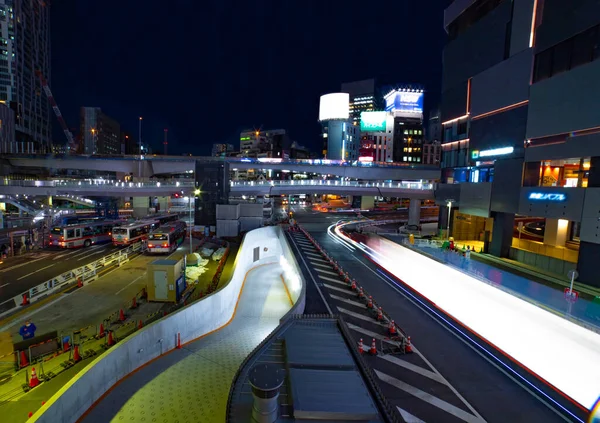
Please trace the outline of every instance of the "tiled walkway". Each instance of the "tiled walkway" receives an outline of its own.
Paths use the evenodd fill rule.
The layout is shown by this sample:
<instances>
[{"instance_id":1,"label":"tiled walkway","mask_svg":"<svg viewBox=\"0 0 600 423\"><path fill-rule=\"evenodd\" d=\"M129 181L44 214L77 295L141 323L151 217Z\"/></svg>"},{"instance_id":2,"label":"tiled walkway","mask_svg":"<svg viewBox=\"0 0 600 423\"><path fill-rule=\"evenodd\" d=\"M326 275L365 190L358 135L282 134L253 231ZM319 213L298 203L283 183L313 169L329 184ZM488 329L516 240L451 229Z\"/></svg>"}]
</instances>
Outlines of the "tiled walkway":
<instances>
[{"instance_id":1,"label":"tiled walkway","mask_svg":"<svg viewBox=\"0 0 600 423\"><path fill-rule=\"evenodd\" d=\"M86 423L115 421L156 422L225 422L226 402L233 377L244 359L264 338L278 326L279 319L292 307L281 278L282 270L278 263L255 268L248 275L235 316L229 325L216 332L189 344L149 364L121 382L81 420Z\"/></svg>"}]
</instances>

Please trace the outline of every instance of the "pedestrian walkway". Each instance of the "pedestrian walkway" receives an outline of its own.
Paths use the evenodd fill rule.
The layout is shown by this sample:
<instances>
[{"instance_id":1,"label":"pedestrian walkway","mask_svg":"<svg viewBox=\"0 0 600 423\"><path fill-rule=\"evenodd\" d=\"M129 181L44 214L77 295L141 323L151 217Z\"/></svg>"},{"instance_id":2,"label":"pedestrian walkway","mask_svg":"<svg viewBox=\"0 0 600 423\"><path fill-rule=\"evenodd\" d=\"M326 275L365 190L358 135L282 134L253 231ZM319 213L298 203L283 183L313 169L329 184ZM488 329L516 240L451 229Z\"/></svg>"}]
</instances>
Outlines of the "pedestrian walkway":
<instances>
[{"instance_id":1,"label":"pedestrian walkway","mask_svg":"<svg viewBox=\"0 0 600 423\"><path fill-rule=\"evenodd\" d=\"M248 273L234 317L228 325L217 331L190 343L150 363L120 382L80 420L87 423L115 421L192 422L224 422L228 395L233 377L246 356L271 332L279 325L279 319L292 307L281 277L282 270L279 264L269 264L255 268Z\"/></svg>"},{"instance_id":2,"label":"pedestrian walkway","mask_svg":"<svg viewBox=\"0 0 600 423\"><path fill-rule=\"evenodd\" d=\"M490 264L477 260L467 259L461 255L438 248L409 246L401 238L396 236L387 236L391 240L426 254L445 264L457 269L484 282L488 283L513 295L535 304L549 311L567 318L600 333L600 304L588 295L583 295L575 302L566 301L564 291L555 285L541 283L502 269Z\"/></svg>"}]
</instances>

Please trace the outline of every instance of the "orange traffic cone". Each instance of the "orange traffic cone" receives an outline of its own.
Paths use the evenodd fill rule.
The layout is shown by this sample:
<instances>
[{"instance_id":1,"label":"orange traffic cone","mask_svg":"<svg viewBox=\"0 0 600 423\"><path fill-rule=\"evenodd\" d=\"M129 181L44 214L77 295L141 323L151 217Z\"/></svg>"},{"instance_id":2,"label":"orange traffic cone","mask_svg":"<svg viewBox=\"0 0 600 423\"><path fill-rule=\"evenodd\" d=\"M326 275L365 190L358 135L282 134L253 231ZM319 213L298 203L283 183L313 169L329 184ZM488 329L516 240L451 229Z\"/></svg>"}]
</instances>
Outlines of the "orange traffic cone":
<instances>
[{"instance_id":1,"label":"orange traffic cone","mask_svg":"<svg viewBox=\"0 0 600 423\"><path fill-rule=\"evenodd\" d=\"M79 351L79 347L80 346L76 345L74 347L73 357L73 361L75 362L79 362L82 358L80 355Z\"/></svg>"},{"instance_id":2,"label":"orange traffic cone","mask_svg":"<svg viewBox=\"0 0 600 423\"><path fill-rule=\"evenodd\" d=\"M177 349L181 349L182 348L180 336L180 333L178 333L177 336Z\"/></svg>"},{"instance_id":3,"label":"orange traffic cone","mask_svg":"<svg viewBox=\"0 0 600 423\"><path fill-rule=\"evenodd\" d=\"M105 330L103 325L101 322L99 329L98 338L101 338L105 336Z\"/></svg>"},{"instance_id":4,"label":"orange traffic cone","mask_svg":"<svg viewBox=\"0 0 600 423\"><path fill-rule=\"evenodd\" d=\"M68 341L67 341L63 343L63 352L67 352L70 348L70 345Z\"/></svg>"},{"instance_id":5,"label":"orange traffic cone","mask_svg":"<svg viewBox=\"0 0 600 423\"><path fill-rule=\"evenodd\" d=\"M360 289L359 287L358 298L362 299L363 297L364 299L364 292L362 286Z\"/></svg>"},{"instance_id":6,"label":"orange traffic cone","mask_svg":"<svg viewBox=\"0 0 600 423\"><path fill-rule=\"evenodd\" d=\"M373 338L372 341L371 346L369 352L372 355L377 355L377 351L375 338Z\"/></svg>"},{"instance_id":7,"label":"orange traffic cone","mask_svg":"<svg viewBox=\"0 0 600 423\"><path fill-rule=\"evenodd\" d=\"M28 414L28 418L31 418L33 416L33 412L30 411Z\"/></svg>"},{"instance_id":8,"label":"orange traffic cone","mask_svg":"<svg viewBox=\"0 0 600 423\"><path fill-rule=\"evenodd\" d=\"M363 338L362 340L362 337L359 341L358 346L358 352L361 354L365 353L364 352Z\"/></svg>"},{"instance_id":9,"label":"orange traffic cone","mask_svg":"<svg viewBox=\"0 0 600 423\"><path fill-rule=\"evenodd\" d=\"M373 307L373 301L372 296L369 296L367 304L367 308L370 309L374 308Z\"/></svg>"},{"instance_id":10,"label":"orange traffic cone","mask_svg":"<svg viewBox=\"0 0 600 423\"><path fill-rule=\"evenodd\" d=\"M138 329L142 329L143 327L143 321L141 320L139 320Z\"/></svg>"},{"instance_id":11,"label":"orange traffic cone","mask_svg":"<svg viewBox=\"0 0 600 423\"><path fill-rule=\"evenodd\" d=\"M120 309L119 315L119 319L120 321L124 321L125 319L125 317L123 309Z\"/></svg>"},{"instance_id":12,"label":"orange traffic cone","mask_svg":"<svg viewBox=\"0 0 600 423\"><path fill-rule=\"evenodd\" d=\"M405 353L409 353L413 352L411 344L411 339L409 335L406 339L406 342L404 350Z\"/></svg>"},{"instance_id":13,"label":"orange traffic cone","mask_svg":"<svg viewBox=\"0 0 600 423\"><path fill-rule=\"evenodd\" d=\"M38 378L34 367L32 367L31 376L31 378L29 384L30 388L33 388L39 385L40 383L40 382Z\"/></svg>"},{"instance_id":14,"label":"orange traffic cone","mask_svg":"<svg viewBox=\"0 0 600 423\"><path fill-rule=\"evenodd\" d=\"M390 336L394 336L397 334L396 327L394 320L392 320L389 325L388 329Z\"/></svg>"},{"instance_id":15,"label":"orange traffic cone","mask_svg":"<svg viewBox=\"0 0 600 423\"><path fill-rule=\"evenodd\" d=\"M109 347L115 344L115 342L113 338L113 333L112 331L108 331L107 347L108 345Z\"/></svg>"},{"instance_id":16,"label":"orange traffic cone","mask_svg":"<svg viewBox=\"0 0 600 423\"><path fill-rule=\"evenodd\" d=\"M133 309L137 308L137 298L134 296L132 300L131 309Z\"/></svg>"},{"instance_id":17,"label":"orange traffic cone","mask_svg":"<svg viewBox=\"0 0 600 423\"><path fill-rule=\"evenodd\" d=\"M142 289L142 293L140 297L142 299L146 299L147 297L147 291L145 287L143 288Z\"/></svg>"},{"instance_id":18,"label":"orange traffic cone","mask_svg":"<svg viewBox=\"0 0 600 423\"><path fill-rule=\"evenodd\" d=\"M339 275L340 277L344 275L344 272L342 268L340 266L339 271Z\"/></svg>"},{"instance_id":19,"label":"orange traffic cone","mask_svg":"<svg viewBox=\"0 0 600 423\"><path fill-rule=\"evenodd\" d=\"M379 307L378 310L377 317L377 321L381 321L383 320L382 307Z\"/></svg>"},{"instance_id":20,"label":"orange traffic cone","mask_svg":"<svg viewBox=\"0 0 600 423\"><path fill-rule=\"evenodd\" d=\"M83 282L81 277L78 277L77 279L77 283L78 287L83 287Z\"/></svg>"},{"instance_id":21,"label":"orange traffic cone","mask_svg":"<svg viewBox=\"0 0 600 423\"><path fill-rule=\"evenodd\" d=\"M29 304L29 300L27 296L27 294L23 294L22 298L22 302L21 306L24 306Z\"/></svg>"},{"instance_id":22,"label":"orange traffic cone","mask_svg":"<svg viewBox=\"0 0 600 423\"><path fill-rule=\"evenodd\" d=\"M357 288L356 282L357 281L353 280L351 285L351 289L354 290L358 289Z\"/></svg>"},{"instance_id":23,"label":"orange traffic cone","mask_svg":"<svg viewBox=\"0 0 600 423\"><path fill-rule=\"evenodd\" d=\"M23 349L20 353L20 367L24 367L28 365L29 364L26 352Z\"/></svg>"}]
</instances>

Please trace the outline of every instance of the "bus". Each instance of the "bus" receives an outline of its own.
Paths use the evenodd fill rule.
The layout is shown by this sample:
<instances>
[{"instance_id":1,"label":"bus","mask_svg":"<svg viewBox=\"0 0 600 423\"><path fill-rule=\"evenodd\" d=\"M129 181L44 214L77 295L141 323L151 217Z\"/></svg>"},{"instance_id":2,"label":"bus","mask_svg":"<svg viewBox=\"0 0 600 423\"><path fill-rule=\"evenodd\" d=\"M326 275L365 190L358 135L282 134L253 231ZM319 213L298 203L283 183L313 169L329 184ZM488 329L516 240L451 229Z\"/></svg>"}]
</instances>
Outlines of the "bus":
<instances>
[{"instance_id":1,"label":"bus","mask_svg":"<svg viewBox=\"0 0 600 423\"><path fill-rule=\"evenodd\" d=\"M161 226L167 223L172 222L178 221L180 219L178 214L171 213L173 214L168 214L152 216L149 220L154 220L158 221Z\"/></svg>"},{"instance_id":2,"label":"bus","mask_svg":"<svg viewBox=\"0 0 600 423\"><path fill-rule=\"evenodd\" d=\"M137 242L146 240L150 232L155 228L159 226L159 222L155 220L142 220L144 221L139 221L117 227L112 232L112 241L114 246L126 246L131 245Z\"/></svg>"},{"instance_id":3,"label":"bus","mask_svg":"<svg viewBox=\"0 0 600 423\"><path fill-rule=\"evenodd\" d=\"M93 245L111 241L112 237L112 233L116 226L120 223L116 221L99 221L101 222L79 224L58 226L58 225L51 228L49 236L49 245L64 248L69 248L88 247Z\"/></svg>"},{"instance_id":4,"label":"bus","mask_svg":"<svg viewBox=\"0 0 600 423\"><path fill-rule=\"evenodd\" d=\"M161 226L150 233L148 237L148 253L169 253L176 250L182 243L185 237L186 229L186 224L182 221L174 221Z\"/></svg>"},{"instance_id":5,"label":"bus","mask_svg":"<svg viewBox=\"0 0 600 423\"><path fill-rule=\"evenodd\" d=\"M107 220L103 217L91 215L85 216L69 215L62 216L56 221L57 225L68 225L81 224L88 223L99 222Z\"/></svg>"}]
</instances>

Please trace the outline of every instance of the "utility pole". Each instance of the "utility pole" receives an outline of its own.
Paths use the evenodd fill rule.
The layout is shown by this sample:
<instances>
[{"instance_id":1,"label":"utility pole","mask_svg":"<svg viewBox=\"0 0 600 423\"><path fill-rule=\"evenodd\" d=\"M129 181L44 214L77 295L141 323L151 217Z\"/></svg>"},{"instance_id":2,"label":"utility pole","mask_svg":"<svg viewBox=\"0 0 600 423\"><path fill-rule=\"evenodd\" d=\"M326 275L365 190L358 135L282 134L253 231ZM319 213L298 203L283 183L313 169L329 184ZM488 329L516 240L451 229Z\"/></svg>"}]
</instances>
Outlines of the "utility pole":
<instances>
[{"instance_id":1,"label":"utility pole","mask_svg":"<svg viewBox=\"0 0 600 423\"><path fill-rule=\"evenodd\" d=\"M142 121L143 119L140 115L139 120L139 156L138 161L139 159L138 172L138 177L141 181L142 174L141 176L142 163L141 165L142 155Z\"/></svg>"}]
</instances>

